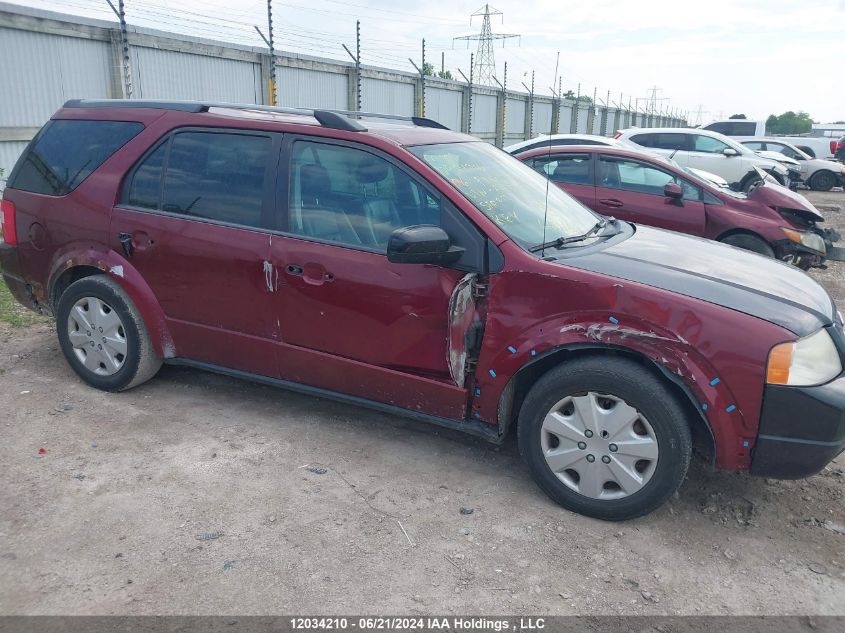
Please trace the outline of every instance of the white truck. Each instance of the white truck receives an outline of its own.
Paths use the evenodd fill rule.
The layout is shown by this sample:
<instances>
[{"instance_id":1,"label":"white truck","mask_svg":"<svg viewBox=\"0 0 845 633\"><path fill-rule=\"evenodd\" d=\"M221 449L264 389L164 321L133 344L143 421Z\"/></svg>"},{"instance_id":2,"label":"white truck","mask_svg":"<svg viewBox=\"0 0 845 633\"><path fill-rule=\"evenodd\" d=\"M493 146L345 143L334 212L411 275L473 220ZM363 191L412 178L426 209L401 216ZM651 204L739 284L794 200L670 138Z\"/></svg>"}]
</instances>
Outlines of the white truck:
<instances>
[{"instance_id":1,"label":"white truck","mask_svg":"<svg viewBox=\"0 0 845 633\"><path fill-rule=\"evenodd\" d=\"M765 121L758 121L742 119L732 119L711 122L701 128L732 137L763 137L770 136L775 139L775 135L767 135ZM835 152L836 139L832 138L808 136L778 136L776 137L792 144L813 158L824 159L832 159Z\"/></svg>"}]
</instances>

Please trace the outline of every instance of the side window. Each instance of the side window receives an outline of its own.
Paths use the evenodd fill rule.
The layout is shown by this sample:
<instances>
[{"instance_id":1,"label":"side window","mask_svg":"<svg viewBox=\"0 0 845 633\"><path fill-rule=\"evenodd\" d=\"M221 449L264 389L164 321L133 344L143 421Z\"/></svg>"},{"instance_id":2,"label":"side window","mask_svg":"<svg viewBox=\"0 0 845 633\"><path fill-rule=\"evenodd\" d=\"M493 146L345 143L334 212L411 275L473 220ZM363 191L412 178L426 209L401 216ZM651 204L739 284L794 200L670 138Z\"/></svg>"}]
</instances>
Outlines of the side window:
<instances>
[{"instance_id":1,"label":"side window","mask_svg":"<svg viewBox=\"0 0 845 633\"><path fill-rule=\"evenodd\" d=\"M761 151L766 149L765 143L761 142L755 142L746 142L742 144L747 147L753 151Z\"/></svg>"},{"instance_id":2,"label":"side window","mask_svg":"<svg viewBox=\"0 0 845 633\"><path fill-rule=\"evenodd\" d=\"M654 142L654 137L657 135L651 134L636 134L631 137L631 141L641 146L646 147L655 147Z\"/></svg>"},{"instance_id":3,"label":"side window","mask_svg":"<svg viewBox=\"0 0 845 633\"><path fill-rule=\"evenodd\" d=\"M161 211L255 227L261 226L261 220L265 178L272 147L271 137L241 133L195 132L181 132L172 137L164 178ZM155 172L152 164L150 173Z\"/></svg>"},{"instance_id":4,"label":"side window","mask_svg":"<svg viewBox=\"0 0 845 633\"><path fill-rule=\"evenodd\" d=\"M703 128L704 129L722 134L729 135L732 130L732 124L727 122L721 122L717 123L713 123L708 125Z\"/></svg>"},{"instance_id":5,"label":"side window","mask_svg":"<svg viewBox=\"0 0 845 633\"><path fill-rule=\"evenodd\" d=\"M61 196L71 192L105 161L143 129L143 124L134 122L80 120L52 120L42 130L30 145L9 179L9 187L42 194Z\"/></svg>"},{"instance_id":6,"label":"side window","mask_svg":"<svg viewBox=\"0 0 845 633\"><path fill-rule=\"evenodd\" d=\"M159 145L156 149L145 157L135 170L128 185L124 201L129 206L148 209L158 209L165 158L169 142L165 141Z\"/></svg>"},{"instance_id":7,"label":"side window","mask_svg":"<svg viewBox=\"0 0 845 633\"><path fill-rule=\"evenodd\" d=\"M681 185L684 191L684 199L697 201L701 199L701 189L689 182L653 165L635 160L605 156L601 156L599 164L599 186L633 192L664 197L664 188L667 183L673 182Z\"/></svg>"},{"instance_id":8,"label":"side window","mask_svg":"<svg viewBox=\"0 0 845 633\"><path fill-rule=\"evenodd\" d=\"M364 150L351 147L307 141L296 141L292 153L288 230L294 234L347 245L386 251L389 236L395 229L420 224L440 225L440 201L402 170L383 158Z\"/></svg>"},{"instance_id":9,"label":"side window","mask_svg":"<svg viewBox=\"0 0 845 633\"><path fill-rule=\"evenodd\" d=\"M709 153L722 153L724 150L729 148L729 146L720 140L708 136L698 135L694 135L694 151Z\"/></svg>"},{"instance_id":10,"label":"side window","mask_svg":"<svg viewBox=\"0 0 845 633\"><path fill-rule=\"evenodd\" d=\"M593 181L590 172L590 154L565 154L549 157L539 157L532 160L532 167L538 172L548 177L554 182L585 185L592 185Z\"/></svg>"},{"instance_id":11,"label":"side window","mask_svg":"<svg viewBox=\"0 0 845 633\"><path fill-rule=\"evenodd\" d=\"M631 140L636 143L642 146L658 149L675 150L681 150L685 149L687 139L687 135L680 133L647 133L633 136Z\"/></svg>"}]
</instances>

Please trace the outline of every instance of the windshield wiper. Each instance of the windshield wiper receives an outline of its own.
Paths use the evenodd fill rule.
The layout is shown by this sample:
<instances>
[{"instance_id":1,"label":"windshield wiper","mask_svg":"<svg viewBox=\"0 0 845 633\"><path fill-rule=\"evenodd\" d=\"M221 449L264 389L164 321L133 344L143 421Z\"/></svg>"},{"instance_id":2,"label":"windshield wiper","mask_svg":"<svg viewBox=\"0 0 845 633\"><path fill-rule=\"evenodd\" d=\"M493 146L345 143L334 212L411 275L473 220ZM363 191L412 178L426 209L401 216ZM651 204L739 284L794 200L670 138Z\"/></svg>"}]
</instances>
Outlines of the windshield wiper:
<instances>
[{"instance_id":1,"label":"windshield wiper","mask_svg":"<svg viewBox=\"0 0 845 633\"><path fill-rule=\"evenodd\" d=\"M529 249L529 252L533 253L544 250L548 248L555 248L559 249L569 244L580 242L595 236L610 223L615 223L618 221L612 217L610 218L603 218L596 223L591 229L583 234L579 235L564 237L560 237L554 240L540 244Z\"/></svg>"}]
</instances>

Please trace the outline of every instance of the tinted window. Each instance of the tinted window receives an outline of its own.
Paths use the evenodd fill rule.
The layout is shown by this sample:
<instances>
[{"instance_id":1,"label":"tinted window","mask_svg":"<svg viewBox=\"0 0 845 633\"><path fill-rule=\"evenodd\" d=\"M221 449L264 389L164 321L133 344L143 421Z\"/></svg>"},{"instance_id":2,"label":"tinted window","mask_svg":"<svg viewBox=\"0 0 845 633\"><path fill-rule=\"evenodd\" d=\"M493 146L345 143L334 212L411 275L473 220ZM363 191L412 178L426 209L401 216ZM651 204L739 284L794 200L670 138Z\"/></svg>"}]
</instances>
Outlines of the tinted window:
<instances>
[{"instance_id":1,"label":"tinted window","mask_svg":"<svg viewBox=\"0 0 845 633\"><path fill-rule=\"evenodd\" d=\"M386 251L389 236L395 229L420 224L440 225L440 202L407 174L386 160L369 152L350 147L303 141L297 141L293 148L288 226L291 233L352 246L360 246Z\"/></svg>"},{"instance_id":2,"label":"tinted window","mask_svg":"<svg viewBox=\"0 0 845 633\"><path fill-rule=\"evenodd\" d=\"M673 182L681 185L684 191L684 199L691 200L701 200L701 188L689 182L651 164L631 159L624 159L607 156L602 156L599 163L598 184L603 187L659 196L664 196L664 188L667 183Z\"/></svg>"},{"instance_id":3,"label":"tinted window","mask_svg":"<svg viewBox=\"0 0 845 633\"><path fill-rule=\"evenodd\" d=\"M270 137L235 133L183 132L175 135L171 141L164 178L162 211L249 226L260 226L265 177L272 146ZM148 181L154 181L155 165L150 165ZM147 159L157 159L154 154Z\"/></svg>"},{"instance_id":4,"label":"tinted window","mask_svg":"<svg viewBox=\"0 0 845 633\"><path fill-rule=\"evenodd\" d=\"M64 195L72 191L107 159L144 128L141 123L132 122L67 120L54 120L49 122L33 141L25 152L10 179L9 186L19 189L49 195Z\"/></svg>"},{"instance_id":5,"label":"tinted window","mask_svg":"<svg viewBox=\"0 0 845 633\"><path fill-rule=\"evenodd\" d=\"M704 129L729 136L751 136L755 135L757 124L753 121L734 120L730 121L714 123L708 125L703 128Z\"/></svg>"},{"instance_id":6,"label":"tinted window","mask_svg":"<svg viewBox=\"0 0 845 633\"><path fill-rule=\"evenodd\" d=\"M694 151L709 153L722 153L725 149L729 149L729 146L720 140L707 136L699 135L695 135L694 140Z\"/></svg>"},{"instance_id":7,"label":"tinted window","mask_svg":"<svg viewBox=\"0 0 845 633\"><path fill-rule=\"evenodd\" d=\"M141 162L134 172L128 187L128 194L124 200L129 206L152 209L158 208L161 191L161 183L167 148L167 142L160 145Z\"/></svg>"},{"instance_id":8,"label":"tinted window","mask_svg":"<svg viewBox=\"0 0 845 633\"><path fill-rule=\"evenodd\" d=\"M567 154L548 157L535 158L532 162L533 168L540 173L545 175L555 182L586 185L592 185L592 178L590 172L590 154Z\"/></svg>"},{"instance_id":9,"label":"tinted window","mask_svg":"<svg viewBox=\"0 0 845 633\"><path fill-rule=\"evenodd\" d=\"M658 149L675 150L679 149L684 150L687 142L687 135L680 133L650 133L631 136L631 140L636 143L642 146Z\"/></svg>"}]
</instances>

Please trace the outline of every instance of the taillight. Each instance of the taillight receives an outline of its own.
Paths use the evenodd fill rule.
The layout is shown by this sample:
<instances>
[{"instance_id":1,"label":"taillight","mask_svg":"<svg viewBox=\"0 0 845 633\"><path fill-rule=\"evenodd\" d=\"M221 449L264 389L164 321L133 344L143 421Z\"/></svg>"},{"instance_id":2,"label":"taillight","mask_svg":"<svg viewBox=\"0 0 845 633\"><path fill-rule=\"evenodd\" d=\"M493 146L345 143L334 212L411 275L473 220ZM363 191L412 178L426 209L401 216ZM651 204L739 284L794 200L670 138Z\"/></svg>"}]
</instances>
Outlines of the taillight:
<instances>
[{"instance_id":1,"label":"taillight","mask_svg":"<svg viewBox=\"0 0 845 633\"><path fill-rule=\"evenodd\" d=\"M13 246L18 244L16 228L16 210L15 206L11 201L5 200L0 200L0 230L2 230L3 240L8 244Z\"/></svg>"},{"instance_id":2,"label":"taillight","mask_svg":"<svg viewBox=\"0 0 845 633\"><path fill-rule=\"evenodd\" d=\"M831 155L835 155L840 144L837 140L831 140L829 146Z\"/></svg>"},{"instance_id":3,"label":"taillight","mask_svg":"<svg viewBox=\"0 0 845 633\"><path fill-rule=\"evenodd\" d=\"M616 139L620 138L622 134L621 131L617 131L614 135L614 137L612 138Z\"/></svg>"}]
</instances>

